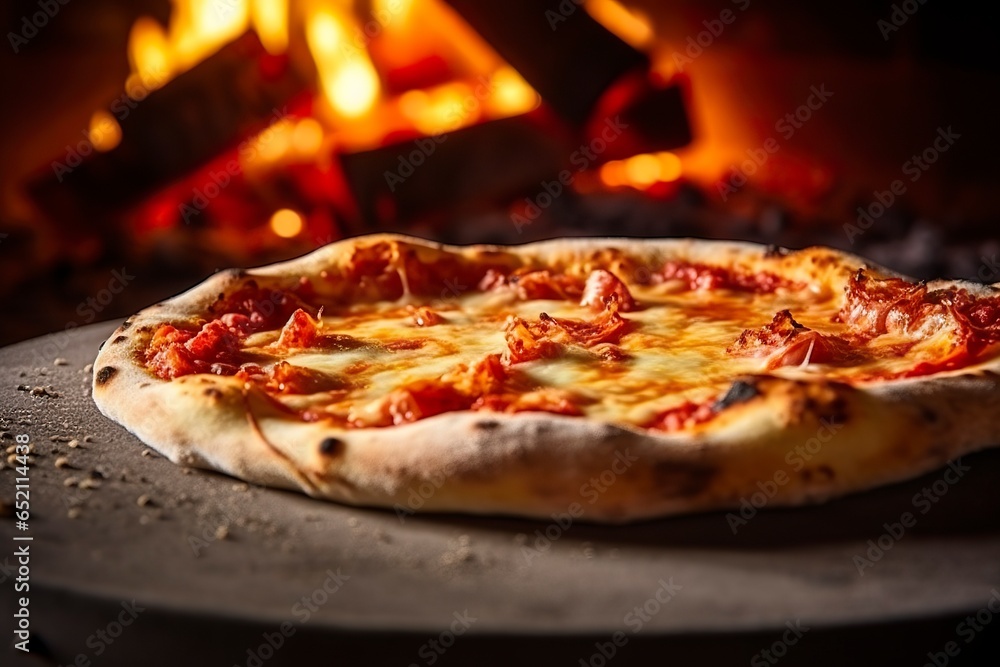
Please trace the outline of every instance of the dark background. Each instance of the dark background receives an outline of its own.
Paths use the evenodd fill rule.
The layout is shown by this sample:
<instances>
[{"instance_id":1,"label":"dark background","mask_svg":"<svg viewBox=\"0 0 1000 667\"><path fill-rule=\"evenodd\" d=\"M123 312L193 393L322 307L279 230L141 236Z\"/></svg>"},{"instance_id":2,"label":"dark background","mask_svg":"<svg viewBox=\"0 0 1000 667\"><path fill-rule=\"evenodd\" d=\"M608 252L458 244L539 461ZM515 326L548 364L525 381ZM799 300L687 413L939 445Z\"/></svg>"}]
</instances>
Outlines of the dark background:
<instances>
[{"instance_id":1,"label":"dark background","mask_svg":"<svg viewBox=\"0 0 1000 667\"><path fill-rule=\"evenodd\" d=\"M738 18L684 69L694 142L679 150L685 174L677 188L653 196L632 190L594 191L562 198L523 233L513 233L509 208L492 202L475 211L445 212L430 226L419 220L399 219L391 227L447 241L523 242L558 235L600 234L739 238L797 246L822 243L851 250L917 277L951 276L1000 281L993 257L1000 253L997 125L998 57L993 10L971 3L907 3L917 11L884 40L877 21L889 20L897 3L859 1L811 4L752 0L743 12L732 2L629 2L649 16L654 28L653 61L666 63L726 7ZM92 112L120 95L127 72L126 43L129 27L140 14L167 21L171 5L164 0L71 0L15 54L8 33L21 31L23 17L38 12L38 2L15 0L0 7L0 91L0 147L0 308L5 314L0 345L93 320L118 318L172 294L229 265L264 263L305 252L320 243L312 238L278 245L252 256L217 248L212 254L189 249L156 255L134 251L137 244L126 227L116 243L85 238L88 226L108 226L99 214L73 222L44 215L25 193L25 183L78 140ZM804 102L812 85L823 85L835 95L775 155L769 167L724 202L717 188L733 166L775 134L774 122ZM962 137L916 182L906 181L907 191L853 244L843 229L895 179L905 179L902 164L931 144L940 128L950 127ZM106 288L115 270L124 268L137 278L99 312L83 304Z\"/></svg>"}]
</instances>

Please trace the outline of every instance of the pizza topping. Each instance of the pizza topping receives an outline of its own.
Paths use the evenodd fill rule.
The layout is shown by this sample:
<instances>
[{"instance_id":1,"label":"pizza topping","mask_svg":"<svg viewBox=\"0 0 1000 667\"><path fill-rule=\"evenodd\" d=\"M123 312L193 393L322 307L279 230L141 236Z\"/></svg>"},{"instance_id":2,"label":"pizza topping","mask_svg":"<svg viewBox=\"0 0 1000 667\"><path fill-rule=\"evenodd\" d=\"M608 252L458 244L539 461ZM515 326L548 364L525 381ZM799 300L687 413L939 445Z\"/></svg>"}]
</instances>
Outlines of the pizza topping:
<instances>
[{"instance_id":1,"label":"pizza topping","mask_svg":"<svg viewBox=\"0 0 1000 667\"><path fill-rule=\"evenodd\" d=\"M240 353L240 340L221 320L214 320L205 324L197 332L178 329L170 325L163 325L155 332L146 351L146 361L149 368L161 379L170 379L184 375L202 372L213 372L224 375L227 367L235 369ZM215 364L221 364L213 370Z\"/></svg>"},{"instance_id":2,"label":"pizza topping","mask_svg":"<svg viewBox=\"0 0 1000 667\"><path fill-rule=\"evenodd\" d=\"M1000 342L1000 296L974 296L967 290L953 287L931 290L924 284L913 284L897 278L875 279L860 269L847 286L845 301L835 320L843 323L859 336L871 339L887 334L903 335L910 340L909 349L930 341L933 358L918 363L911 368L888 373L864 374L863 380L885 380L900 377L918 377L965 367L973 363L986 348Z\"/></svg>"},{"instance_id":3,"label":"pizza topping","mask_svg":"<svg viewBox=\"0 0 1000 667\"><path fill-rule=\"evenodd\" d=\"M302 309L315 312L297 295L291 291L266 288L262 288L254 281L249 281L229 295L223 295L208 309L228 326L244 336L254 332L277 329L285 323L297 309Z\"/></svg>"},{"instance_id":4,"label":"pizza topping","mask_svg":"<svg viewBox=\"0 0 1000 667\"><path fill-rule=\"evenodd\" d=\"M466 257L436 258L389 241L358 247L327 273L320 298L308 280L289 290L268 289L251 280L210 306L207 321L159 326L142 354L149 370L164 380L197 373L236 376L305 420L325 420L344 428L391 426L457 410L538 411L624 421L663 432L695 427L754 391L731 378L786 367L826 365L822 372L840 381L865 382L927 374L969 366L987 345L1000 342L1000 297L978 297L960 288L931 289L896 279L878 279L860 272L850 282L842 303L831 292L757 297L804 285L771 273L685 261L668 261L648 279L625 283L618 275L639 275L639 269L619 260L532 265L498 257L489 265ZM712 404L699 401L704 387L714 388L722 398ZM801 325L788 309L770 315L791 302L798 317L820 331ZM676 407L662 411L660 400L674 394ZM680 289L719 292L696 296L675 293ZM392 304L395 299L421 295L430 298ZM334 309L323 318L321 303Z\"/></svg>"},{"instance_id":5,"label":"pizza topping","mask_svg":"<svg viewBox=\"0 0 1000 667\"><path fill-rule=\"evenodd\" d=\"M544 412L569 416L582 416L583 414L578 404L582 399L571 392L553 387L544 387L522 393L513 392L489 394L481 397L470 408L474 410L487 410L497 412L513 413L524 412Z\"/></svg>"},{"instance_id":6,"label":"pizza topping","mask_svg":"<svg viewBox=\"0 0 1000 667\"><path fill-rule=\"evenodd\" d=\"M609 271L599 269L591 272L586 281L580 304L599 311L604 309L607 301L613 297L617 300L619 308L622 312L628 312L636 309L636 303L628 289L620 279Z\"/></svg>"},{"instance_id":7,"label":"pizza topping","mask_svg":"<svg viewBox=\"0 0 1000 667\"><path fill-rule=\"evenodd\" d=\"M446 412L469 409L472 401L453 386L440 380L421 380L405 387L393 390L388 394L366 405L352 406L348 418L348 423L355 427L381 427L411 422Z\"/></svg>"},{"instance_id":8,"label":"pizza topping","mask_svg":"<svg viewBox=\"0 0 1000 667\"><path fill-rule=\"evenodd\" d=\"M786 366L804 366L811 363L828 364L841 364L857 360L860 356L857 350L846 340L833 335L823 334L805 327L794 320L789 310L784 310L777 313L770 323L758 329L750 329L744 330L737 341L726 349L729 354L753 357L768 357L767 368L771 370Z\"/></svg>"},{"instance_id":9,"label":"pizza topping","mask_svg":"<svg viewBox=\"0 0 1000 667\"><path fill-rule=\"evenodd\" d=\"M531 322L515 316L510 317L505 328L506 348L503 359L506 364L513 364L559 356L567 345L577 345L588 348L607 343L616 344L628 330L630 323L618 314L617 296L611 295L602 313L590 321L572 318L555 318L542 311L538 320ZM615 356L614 352L604 348L599 352Z\"/></svg>"},{"instance_id":10,"label":"pizza topping","mask_svg":"<svg viewBox=\"0 0 1000 667\"><path fill-rule=\"evenodd\" d=\"M713 410L712 403L696 403L688 401L680 405L661 412L649 423L645 425L648 429L661 431L672 432L688 429L711 420L717 413Z\"/></svg>"},{"instance_id":11,"label":"pizza topping","mask_svg":"<svg viewBox=\"0 0 1000 667\"><path fill-rule=\"evenodd\" d=\"M388 300L396 300L402 297L406 290L403 273L398 264L398 251L394 243L380 242L369 245L359 245L354 248L343 274L340 278L356 288L358 292L357 296L369 300L383 299Z\"/></svg>"},{"instance_id":12,"label":"pizza topping","mask_svg":"<svg viewBox=\"0 0 1000 667\"><path fill-rule=\"evenodd\" d=\"M434 310L427 306L421 306L419 307L411 306L407 309L411 314L412 319L414 324L419 327L427 327L437 325L446 321L444 317Z\"/></svg>"},{"instance_id":13,"label":"pizza topping","mask_svg":"<svg viewBox=\"0 0 1000 667\"><path fill-rule=\"evenodd\" d=\"M543 327L541 322L530 323L519 317L511 316L505 325L504 334L506 342L506 348L503 355L504 364L515 364L543 358L551 358L559 355L562 349L561 345L547 338L547 327Z\"/></svg>"},{"instance_id":14,"label":"pizza topping","mask_svg":"<svg viewBox=\"0 0 1000 667\"><path fill-rule=\"evenodd\" d=\"M503 288L507 283L507 274L495 269L489 268L477 285L478 290L485 292L494 291Z\"/></svg>"},{"instance_id":15,"label":"pizza topping","mask_svg":"<svg viewBox=\"0 0 1000 667\"><path fill-rule=\"evenodd\" d=\"M930 302L926 285L910 283L897 278L873 279L860 269L847 285L845 303L835 319L847 325L852 332L862 336L875 337L888 333L906 334L912 331L931 314L943 314L943 308L938 304Z\"/></svg>"},{"instance_id":16,"label":"pizza topping","mask_svg":"<svg viewBox=\"0 0 1000 667\"><path fill-rule=\"evenodd\" d=\"M237 377L261 386L274 393L287 394L311 394L341 390L346 387L346 383L342 380L327 373L282 361L275 364L266 371L253 364L246 364L236 373Z\"/></svg>"},{"instance_id":17,"label":"pizza topping","mask_svg":"<svg viewBox=\"0 0 1000 667\"><path fill-rule=\"evenodd\" d=\"M773 293L780 289L796 290L801 289L803 285L770 272L760 271L751 271L737 267L730 268L697 263L671 260L666 262L659 272L652 276L653 282L662 283L675 280L690 290L711 290L726 289L736 291L763 294Z\"/></svg>"},{"instance_id":18,"label":"pizza topping","mask_svg":"<svg viewBox=\"0 0 1000 667\"><path fill-rule=\"evenodd\" d=\"M479 288L484 291L512 291L521 300L555 300L578 301L584 293L584 283L582 279L565 273L554 273L548 270L533 270L521 274L505 275L491 268L479 283Z\"/></svg>"},{"instance_id":19,"label":"pizza topping","mask_svg":"<svg viewBox=\"0 0 1000 667\"><path fill-rule=\"evenodd\" d=\"M292 314L281 331L277 345L286 349L299 348L307 348L315 346L319 337L319 322L313 319L310 315L300 308Z\"/></svg>"}]
</instances>

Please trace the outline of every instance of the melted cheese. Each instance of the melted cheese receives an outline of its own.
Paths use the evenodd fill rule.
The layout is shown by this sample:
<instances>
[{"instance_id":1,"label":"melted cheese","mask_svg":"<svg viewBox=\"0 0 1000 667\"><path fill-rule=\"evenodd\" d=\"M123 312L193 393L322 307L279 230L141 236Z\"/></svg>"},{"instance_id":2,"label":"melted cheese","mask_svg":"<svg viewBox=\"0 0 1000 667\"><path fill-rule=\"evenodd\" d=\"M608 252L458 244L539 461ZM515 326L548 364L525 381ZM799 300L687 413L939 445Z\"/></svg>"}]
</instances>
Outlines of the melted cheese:
<instances>
[{"instance_id":1,"label":"melted cheese","mask_svg":"<svg viewBox=\"0 0 1000 667\"><path fill-rule=\"evenodd\" d=\"M633 326L618 344L631 358L606 362L584 348L571 347L564 355L514 365L539 386L564 390L582 398L578 407L590 418L640 425L649 424L659 413L689 401L700 403L721 395L737 376L767 372L787 377L825 377L848 381L852 378L903 373L922 359L940 358L952 345L948 327L920 332L916 346L904 357L877 355L854 366L827 366L813 363L767 371L768 359L728 354L727 350L745 330L767 325L778 311L788 309L799 323L824 334L842 335L844 326L833 321L843 298L826 290L779 291L773 294L752 294L723 290L670 293L662 286L628 286L641 309L621 314ZM424 303L445 317L444 323L424 327L416 326L411 313L398 303L362 304L337 312L323 312L322 333L353 336L364 344L352 349L300 352L273 358L347 379L352 387L346 397L322 408L345 415L351 406L370 404L396 389L421 380L435 380L462 364L471 367L490 354L501 354L505 351L504 322L511 315L535 321L542 312L557 318L594 319L595 312L571 302L543 300L518 301L509 291L487 293L473 292L455 300L430 300ZM246 342L248 350L266 356L279 333L275 331L257 334ZM876 340L875 346L914 342L914 338L885 335ZM300 408L321 397L278 397ZM403 341L420 342L415 349L392 349L386 346Z\"/></svg>"}]
</instances>

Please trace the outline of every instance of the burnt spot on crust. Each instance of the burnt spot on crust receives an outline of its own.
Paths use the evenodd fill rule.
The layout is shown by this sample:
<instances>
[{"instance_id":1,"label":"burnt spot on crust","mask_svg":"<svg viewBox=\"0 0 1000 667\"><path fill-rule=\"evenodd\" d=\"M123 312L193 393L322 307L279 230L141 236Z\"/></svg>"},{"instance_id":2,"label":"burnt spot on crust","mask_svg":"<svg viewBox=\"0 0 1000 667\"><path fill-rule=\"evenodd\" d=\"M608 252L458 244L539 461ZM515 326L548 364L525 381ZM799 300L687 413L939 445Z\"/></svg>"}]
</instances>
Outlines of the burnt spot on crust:
<instances>
[{"instance_id":1,"label":"burnt spot on crust","mask_svg":"<svg viewBox=\"0 0 1000 667\"><path fill-rule=\"evenodd\" d=\"M746 402L761 394L755 383L745 380L735 380L725 395L713 404L712 409L715 412L719 412L728 408L733 405Z\"/></svg>"},{"instance_id":2,"label":"burnt spot on crust","mask_svg":"<svg viewBox=\"0 0 1000 667\"><path fill-rule=\"evenodd\" d=\"M127 330L132 324L131 320L127 319L118 327L122 330Z\"/></svg>"},{"instance_id":3,"label":"burnt spot on crust","mask_svg":"<svg viewBox=\"0 0 1000 667\"><path fill-rule=\"evenodd\" d=\"M653 464L651 472L654 488L654 492L664 498L689 498L697 496L707 489L711 481L717 473L717 469L706 465L671 461L660 461Z\"/></svg>"},{"instance_id":4,"label":"burnt spot on crust","mask_svg":"<svg viewBox=\"0 0 1000 667\"><path fill-rule=\"evenodd\" d=\"M140 390L141 389L146 388L152 385L148 382L144 382L139 385Z\"/></svg>"},{"instance_id":5,"label":"burnt spot on crust","mask_svg":"<svg viewBox=\"0 0 1000 667\"><path fill-rule=\"evenodd\" d=\"M831 425L841 427L848 423L850 415L849 404L844 396L839 394L826 404L816 409L821 418L831 423Z\"/></svg>"},{"instance_id":6,"label":"burnt spot on crust","mask_svg":"<svg viewBox=\"0 0 1000 667\"><path fill-rule=\"evenodd\" d=\"M95 377L96 385L102 386L109 382L118 372L117 368L109 366L105 366L98 371Z\"/></svg>"},{"instance_id":7,"label":"burnt spot on crust","mask_svg":"<svg viewBox=\"0 0 1000 667\"><path fill-rule=\"evenodd\" d=\"M320 453L326 456L336 456L342 452L346 444L341 440L334 437L328 437L321 441L319 448Z\"/></svg>"},{"instance_id":8,"label":"burnt spot on crust","mask_svg":"<svg viewBox=\"0 0 1000 667\"><path fill-rule=\"evenodd\" d=\"M124 335L119 335L112 340L112 344L119 344L128 340L128 337Z\"/></svg>"},{"instance_id":9,"label":"burnt spot on crust","mask_svg":"<svg viewBox=\"0 0 1000 667\"><path fill-rule=\"evenodd\" d=\"M500 427L500 422L493 420L484 420L482 421L478 421L473 424L473 428L484 430L493 430Z\"/></svg>"},{"instance_id":10,"label":"burnt spot on crust","mask_svg":"<svg viewBox=\"0 0 1000 667\"><path fill-rule=\"evenodd\" d=\"M204 390L203 394L208 397L215 399L219 399L223 396L223 392L215 387L209 387Z\"/></svg>"}]
</instances>

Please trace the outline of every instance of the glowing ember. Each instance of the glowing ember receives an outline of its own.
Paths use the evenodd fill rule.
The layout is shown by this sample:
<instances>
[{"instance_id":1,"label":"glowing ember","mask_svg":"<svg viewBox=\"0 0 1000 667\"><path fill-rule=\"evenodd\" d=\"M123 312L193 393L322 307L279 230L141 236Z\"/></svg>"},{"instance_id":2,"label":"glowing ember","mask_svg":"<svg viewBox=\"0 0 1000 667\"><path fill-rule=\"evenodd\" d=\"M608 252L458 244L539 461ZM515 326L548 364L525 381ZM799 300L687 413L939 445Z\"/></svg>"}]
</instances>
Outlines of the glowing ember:
<instances>
[{"instance_id":1,"label":"glowing ember","mask_svg":"<svg viewBox=\"0 0 1000 667\"><path fill-rule=\"evenodd\" d=\"M637 189L645 189L658 182L671 182L680 178L683 172L681 159L672 152L662 152L653 154L640 154L624 160L611 161L603 165L600 170L600 178L604 185L612 187L630 186Z\"/></svg>"},{"instance_id":2,"label":"glowing ember","mask_svg":"<svg viewBox=\"0 0 1000 667\"><path fill-rule=\"evenodd\" d=\"M105 152L113 149L120 143L122 136L121 129L116 119L108 112L100 110L92 115L89 126L88 133L89 141L97 151Z\"/></svg>"},{"instance_id":3,"label":"glowing ember","mask_svg":"<svg viewBox=\"0 0 1000 667\"><path fill-rule=\"evenodd\" d=\"M292 238L298 235L303 230L303 220L301 215L294 211L286 208L276 211L272 216L270 220L270 226L273 232L278 236L285 238Z\"/></svg>"}]
</instances>

